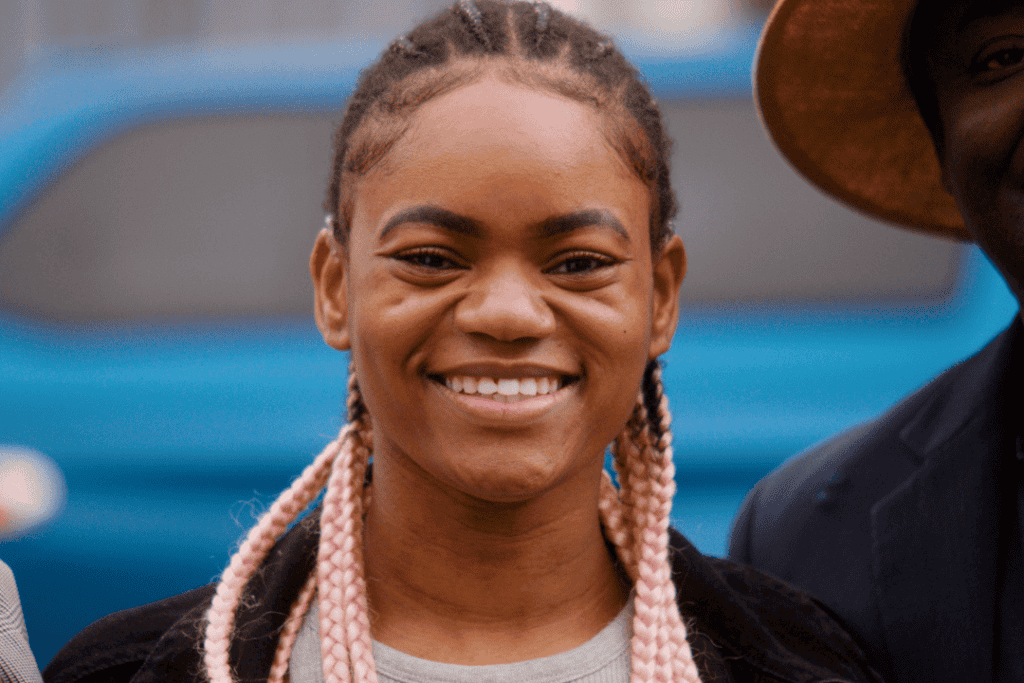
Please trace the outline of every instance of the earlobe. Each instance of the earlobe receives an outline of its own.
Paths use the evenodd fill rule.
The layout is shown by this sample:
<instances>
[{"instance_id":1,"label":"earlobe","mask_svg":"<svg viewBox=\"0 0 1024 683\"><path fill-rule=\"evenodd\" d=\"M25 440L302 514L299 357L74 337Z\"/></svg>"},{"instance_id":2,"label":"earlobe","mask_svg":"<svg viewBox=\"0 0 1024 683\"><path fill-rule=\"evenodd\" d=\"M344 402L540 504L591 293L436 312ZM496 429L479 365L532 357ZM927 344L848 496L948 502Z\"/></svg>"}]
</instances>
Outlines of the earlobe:
<instances>
[{"instance_id":1,"label":"earlobe","mask_svg":"<svg viewBox=\"0 0 1024 683\"><path fill-rule=\"evenodd\" d=\"M347 323L347 259L343 249L328 229L324 228L318 235L310 259L310 271L314 287L316 323L326 343L335 349L344 351L350 349L350 341Z\"/></svg>"},{"instance_id":2,"label":"earlobe","mask_svg":"<svg viewBox=\"0 0 1024 683\"><path fill-rule=\"evenodd\" d=\"M658 259L653 265L653 280L654 290L653 295L652 325L649 358L653 360L669 349L678 322L679 310L679 293L686 270L686 256L683 243L679 235L673 235L662 251Z\"/></svg>"}]
</instances>

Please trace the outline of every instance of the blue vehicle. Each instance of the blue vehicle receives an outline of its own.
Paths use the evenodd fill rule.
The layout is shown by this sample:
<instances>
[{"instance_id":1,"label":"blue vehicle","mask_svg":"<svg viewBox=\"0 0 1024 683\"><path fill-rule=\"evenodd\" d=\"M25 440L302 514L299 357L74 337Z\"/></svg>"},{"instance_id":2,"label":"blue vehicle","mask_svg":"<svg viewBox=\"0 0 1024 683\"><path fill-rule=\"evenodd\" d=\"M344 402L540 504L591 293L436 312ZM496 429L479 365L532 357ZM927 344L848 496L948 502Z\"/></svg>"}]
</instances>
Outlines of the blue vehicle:
<instances>
[{"instance_id":1,"label":"blue vehicle","mask_svg":"<svg viewBox=\"0 0 1024 683\"><path fill-rule=\"evenodd\" d=\"M382 46L353 42L154 51L74 64L44 64L9 85L0 117L0 445L32 448L53 458L65 475L68 501L56 520L0 547L17 576L33 648L42 666L76 632L98 617L213 581L256 516L342 426L347 358L325 347L312 321L305 261L320 223L331 132L359 71ZM716 32L670 54L630 52L648 79L675 134L674 178L683 206L676 226L688 247L690 265L682 321L665 364L666 389L673 409L677 479L675 524L706 553L724 554L729 522L750 485L785 458L844 427L869 418L956 360L973 352L1009 321L1016 308L1000 279L977 250L880 227L820 197L778 159L760 130L748 94L753 31Z\"/></svg>"}]
</instances>

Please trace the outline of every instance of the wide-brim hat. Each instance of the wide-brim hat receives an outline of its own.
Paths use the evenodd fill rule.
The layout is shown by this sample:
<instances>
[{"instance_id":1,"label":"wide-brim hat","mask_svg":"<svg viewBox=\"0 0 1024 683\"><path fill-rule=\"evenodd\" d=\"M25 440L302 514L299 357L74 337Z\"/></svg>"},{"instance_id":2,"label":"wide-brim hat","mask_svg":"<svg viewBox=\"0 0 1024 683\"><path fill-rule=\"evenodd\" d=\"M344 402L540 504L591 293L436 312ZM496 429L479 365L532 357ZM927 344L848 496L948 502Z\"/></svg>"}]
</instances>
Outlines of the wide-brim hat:
<instances>
[{"instance_id":1,"label":"wide-brim hat","mask_svg":"<svg viewBox=\"0 0 1024 683\"><path fill-rule=\"evenodd\" d=\"M753 85L762 121L780 152L813 184L856 209L907 228L961 240L971 240L952 196L942 187L940 166L929 132L917 108L902 68L903 43L917 0L779 0L767 21L757 53Z\"/></svg>"}]
</instances>

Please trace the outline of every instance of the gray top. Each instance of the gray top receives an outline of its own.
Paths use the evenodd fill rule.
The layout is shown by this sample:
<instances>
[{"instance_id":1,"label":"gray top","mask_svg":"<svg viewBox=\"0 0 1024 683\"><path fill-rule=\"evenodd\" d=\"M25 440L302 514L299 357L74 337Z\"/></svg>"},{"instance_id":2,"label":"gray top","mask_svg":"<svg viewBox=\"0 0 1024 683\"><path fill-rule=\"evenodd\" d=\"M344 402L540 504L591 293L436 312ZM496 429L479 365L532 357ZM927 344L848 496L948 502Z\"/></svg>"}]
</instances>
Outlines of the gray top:
<instances>
[{"instance_id":1,"label":"gray top","mask_svg":"<svg viewBox=\"0 0 1024 683\"><path fill-rule=\"evenodd\" d=\"M382 683L520 683L525 680L534 683L628 683L630 676L630 641L632 633L633 600L631 596L625 607L606 627L586 643L569 651L552 656L507 664L476 666L448 664L421 659L396 650L374 640L372 644L378 679ZM320 649L318 608L315 600L306 616L293 648L290 666L290 683L325 683Z\"/></svg>"}]
</instances>

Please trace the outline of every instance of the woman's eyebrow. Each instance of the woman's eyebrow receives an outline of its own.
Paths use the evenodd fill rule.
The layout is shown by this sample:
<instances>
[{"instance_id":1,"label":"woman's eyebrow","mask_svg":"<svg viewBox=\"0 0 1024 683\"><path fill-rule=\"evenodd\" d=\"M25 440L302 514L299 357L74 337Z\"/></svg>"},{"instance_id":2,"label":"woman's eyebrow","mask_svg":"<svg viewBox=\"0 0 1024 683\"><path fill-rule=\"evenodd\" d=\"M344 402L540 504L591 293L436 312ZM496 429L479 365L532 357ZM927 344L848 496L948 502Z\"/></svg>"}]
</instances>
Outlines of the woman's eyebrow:
<instances>
[{"instance_id":1,"label":"woman's eyebrow","mask_svg":"<svg viewBox=\"0 0 1024 683\"><path fill-rule=\"evenodd\" d=\"M457 233L472 236L480 236L483 232L483 228L477 221L434 206L424 205L405 210L397 214L388 221L381 232L378 239L383 240L390 231L404 223L430 223Z\"/></svg>"},{"instance_id":2,"label":"woman's eyebrow","mask_svg":"<svg viewBox=\"0 0 1024 683\"><path fill-rule=\"evenodd\" d=\"M563 215L549 218L540 223L537 229L540 236L547 237L556 236L589 226L603 226L611 229L621 236L626 242L630 242L630 238L621 223L609 212L605 210L590 209L578 211Z\"/></svg>"},{"instance_id":3,"label":"woman's eyebrow","mask_svg":"<svg viewBox=\"0 0 1024 683\"><path fill-rule=\"evenodd\" d=\"M479 238L484 230L480 223L472 219L435 206L423 205L404 210L392 217L385 225L377 239L382 240L394 229L403 223L429 223L457 233ZM621 223L610 212L603 210L592 209L578 211L546 219L537 225L537 234L542 237L553 237L591 226L604 226L614 231L629 243L630 239Z\"/></svg>"}]
</instances>

